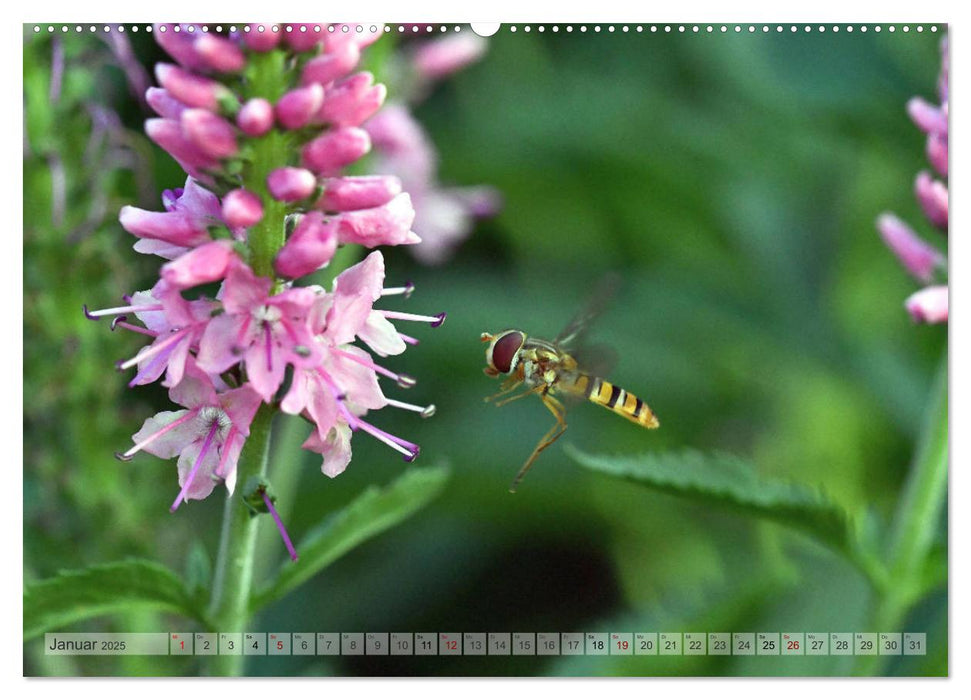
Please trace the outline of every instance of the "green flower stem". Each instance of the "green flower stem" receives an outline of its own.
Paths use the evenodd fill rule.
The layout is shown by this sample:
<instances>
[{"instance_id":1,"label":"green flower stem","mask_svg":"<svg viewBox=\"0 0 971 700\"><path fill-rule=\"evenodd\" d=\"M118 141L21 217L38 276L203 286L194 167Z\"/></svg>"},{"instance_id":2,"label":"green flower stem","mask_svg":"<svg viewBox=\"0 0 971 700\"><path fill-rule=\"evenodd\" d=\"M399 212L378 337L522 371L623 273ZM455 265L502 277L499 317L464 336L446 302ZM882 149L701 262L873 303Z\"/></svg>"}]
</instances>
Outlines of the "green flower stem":
<instances>
[{"instance_id":1,"label":"green flower stem","mask_svg":"<svg viewBox=\"0 0 971 700\"><path fill-rule=\"evenodd\" d=\"M888 579L885 587L877 593L878 597L871 620L871 630L877 632L898 631L912 606L927 592L925 570L946 501L948 478L948 376L946 353L938 370L932 399L927 416L915 462L895 518L888 556ZM858 675L871 675L878 673L886 657L861 657L857 669Z\"/></svg>"},{"instance_id":2,"label":"green flower stem","mask_svg":"<svg viewBox=\"0 0 971 700\"><path fill-rule=\"evenodd\" d=\"M251 141L249 164L244 173L245 187L261 198L264 208L264 215L260 223L249 229L248 242L250 253L249 265L257 276L273 277L273 259L285 241L285 221L287 206L271 197L267 187L267 178L272 171L287 164L293 149L289 133L279 129L271 129L267 134ZM275 104L289 84L284 51L271 51L264 53L254 53L247 68L245 97L262 97Z\"/></svg>"},{"instance_id":3,"label":"green flower stem","mask_svg":"<svg viewBox=\"0 0 971 700\"><path fill-rule=\"evenodd\" d=\"M272 422L275 412L275 407L265 404L259 409L250 427L250 434L237 464L237 490L226 502L219 551L210 602L209 618L215 632L243 632L248 622L250 593L252 588L254 554L259 516L253 516L241 497L241 490L250 478L265 476L268 459ZM209 657L211 675L241 676L245 657L241 655L219 655Z\"/></svg>"}]
</instances>

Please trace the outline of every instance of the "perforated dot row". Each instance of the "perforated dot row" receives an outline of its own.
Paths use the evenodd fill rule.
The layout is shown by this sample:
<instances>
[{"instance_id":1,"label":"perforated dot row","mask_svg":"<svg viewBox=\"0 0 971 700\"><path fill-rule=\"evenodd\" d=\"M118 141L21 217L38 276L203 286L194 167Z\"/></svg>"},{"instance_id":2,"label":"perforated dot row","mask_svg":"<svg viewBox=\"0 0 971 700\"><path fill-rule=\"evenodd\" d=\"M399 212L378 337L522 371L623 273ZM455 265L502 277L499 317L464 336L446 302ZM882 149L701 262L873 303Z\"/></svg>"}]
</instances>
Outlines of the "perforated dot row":
<instances>
[{"instance_id":1,"label":"perforated dot row","mask_svg":"<svg viewBox=\"0 0 971 700\"><path fill-rule=\"evenodd\" d=\"M555 33L560 31L571 32L577 31L581 33L592 32L651 33L764 33L803 32L832 33L860 31L864 33L870 31L878 32L887 31L894 34L897 30L907 33L912 31L925 32L926 25L704 25L685 25L525 25L521 27L514 25L507 27L508 31L514 33L520 31L528 33L534 31L542 33L548 30ZM930 25L926 28L931 32L938 32L938 25Z\"/></svg>"},{"instance_id":2,"label":"perforated dot row","mask_svg":"<svg viewBox=\"0 0 971 700\"><path fill-rule=\"evenodd\" d=\"M395 27L390 25L351 25L343 24L321 25L273 25L238 26L232 25L211 27L204 25L199 28L190 25L184 28L177 25L171 28L164 26L157 28L162 32L170 31L194 33L198 31L222 33L225 29L232 33L241 32L245 34L254 31L261 33L267 31L289 33L295 32L304 33L340 32L347 33L376 33L380 32L389 33L395 31L399 33L431 33L435 31L443 33L450 31L459 32L464 29L458 25L399 25ZM153 25L33 25L33 32L61 33L104 32L155 32Z\"/></svg>"},{"instance_id":3,"label":"perforated dot row","mask_svg":"<svg viewBox=\"0 0 971 700\"><path fill-rule=\"evenodd\" d=\"M925 25L632 25L510 25L504 28L510 32L571 32L645 33L751 33L802 33L876 32L925 32ZM324 32L389 33L395 31L401 34L412 34L455 31L459 32L464 29L457 25L382 25L332 25L259 25L255 27L230 25L226 28L231 32L269 31L278 32ZM61 33L104 32L153 32L152 25L47 25L43 27L35 24L33 32ZM192 26L183 29L176 25L171 31L192 33L199 30ZM224 27L217 25L211 29L207 26L200 27L202 32L222 32ZM938 25L930 25L926 28L931 32L938 32ZM164 25L159 31L169 31Z\"/></svg>"}]
</instances>

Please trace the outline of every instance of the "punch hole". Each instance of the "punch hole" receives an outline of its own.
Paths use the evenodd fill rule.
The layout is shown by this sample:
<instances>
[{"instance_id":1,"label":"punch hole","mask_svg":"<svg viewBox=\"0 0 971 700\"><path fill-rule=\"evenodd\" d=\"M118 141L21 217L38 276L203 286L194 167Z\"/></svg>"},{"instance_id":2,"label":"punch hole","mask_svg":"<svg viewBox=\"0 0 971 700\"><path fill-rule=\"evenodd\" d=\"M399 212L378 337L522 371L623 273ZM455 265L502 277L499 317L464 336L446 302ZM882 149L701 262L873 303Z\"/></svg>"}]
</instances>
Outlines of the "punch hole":
<instances>
[{"instance_id":1,"label":"punch hole","mask_svg":"<svg viewBox=\"0 0 971 700\"><path fill-rule=\"evenodd\" d=\"M473 23L470 25L473 32L482 37L488 37L497 33L501 27L500 23Z\"/></svg>"}]
</instances>

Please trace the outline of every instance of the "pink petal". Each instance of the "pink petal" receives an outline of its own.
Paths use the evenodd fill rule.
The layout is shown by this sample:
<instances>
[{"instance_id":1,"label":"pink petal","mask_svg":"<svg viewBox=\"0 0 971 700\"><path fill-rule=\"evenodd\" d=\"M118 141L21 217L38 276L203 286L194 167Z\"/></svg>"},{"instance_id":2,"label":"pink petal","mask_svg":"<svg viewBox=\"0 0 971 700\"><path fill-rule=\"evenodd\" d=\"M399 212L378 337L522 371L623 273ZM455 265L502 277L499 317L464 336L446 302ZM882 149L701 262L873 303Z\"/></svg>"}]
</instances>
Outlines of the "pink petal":
<instances>
[{"instance_id":1,"label":"pink petal","mask_svg":"<svg viewBox=\"0 0 971 700\"><path fill-rule=\"evenodd\" d=\"M220 240L201 245L173 261L162 266L161 275L166 282L177 288L184 289L222 279L225 275L231 264L236 258L231 242L226 240Z\"/></svg>"},{"instance_id":2,"label":"pink petal","mask_svg":"<svg viewBox=\"0 0 971 700\"><path fill-rule=\"evenodd\" d=\"M325 179L322 184L325 192L314 206L327 211L345 211L367 209L381 206L387 203L402 191L401 181L396 177L384 175L373 175L371 176L353 176Z\"/></svg>"},{"instance_id":3,"label":"pink petal","mask_svg":"<svg viewBox=\"0 0 971 700\"><path fill-rule=\"evenodd\" d=\"M335 223L325 222L321 212L312 211L303 216L278 254L274 262L275 269L280 275L294 279L310 274L328 263L334 255L338 243Z\"/></svg>"},{"instance_id":4,"label":"pink petal","mask_svg":"<svg viewBox=\"0 0 971 700\"><path fill-rule=\"evenodd\" d=\"M219 451L216 445L210 444L197 469L190 485L185 494L185 500L200 500L208 496L214 489L216 483L212 475L219 461ZM195 465L205 441L202 438L186 446L181 452L177 465L180 487L185 485L187 477Z\"/></svg>"},{"instance_id":5,"label":"pink petal","mask_svg":"<svg viewBox=\"0 0 971 700\"><path fill-rule=\"evenodd\" d=\"M261 396L248 385L244 385L241 387L227 391L219 395L220 403L235 427L242 436L249 436L249 429L256 412L261 404Z\"/></svg>"},{"instance_id":6,"label":"pink petal","mask_svg":"<svg viewBox=\"0 0 971 700\"><path fill-rule=\"evenodd\" d=\"M418 243L421 239L410 230L416 215L408 192L403 192L383 206L370 209L343 213L339 218L338 236L342 243L355 243L370 247Z\"/></svg>"},{"instance_id":7,"label":"pink petal","mask_svg":"<svg viewBox=\"0 0 971 700\"><path fill-rule=\"evenodd\" d=\"M915 322L926 323L944 323L948 321L949 290L944 284L936 286L927 287L911 295L905 302L905 307Z\"/></svg>"},{"instance_id":8,"label":"pink petal","mask_svg":"<svg viewBox=\"0 0 971 700\"><path fill-rule=\"evenodd\" d=\"M303 448L319 453L323 456L322 472L332 478L343 472L348 465L352 457L351 446L351 429L344 423L338 423L328 434L326 440L322 440L315 429L303 444Z\"/></svg>"},{"instance_id":9,"label":"pink petal","mask_svg":"<svg viewBox=\"0 0 971 700\"><path fill-rule=\"evenodd\" d=\"M465 32L449 36L424 43L416 50L413 61L415 69L427 79L436 80L447 76L480 59L484 54L488 45L487 40L471 32Z\"/></svg>"},{"instance_id":10,"label":"pink petal","mask_svg":"<svg viewBox=\"0 0 971 700\"><path fill-rule=\"evenodd\" d=\"M207 325L199 343L199 350L196 361L199 367L210 374L218 374L239 363L242 359L238 351L240 342L239 336L245 316L225 313L213 318ZM253 334L249 334L242 342L251 342Z\"/></svg>"},{"instance_id":11,"label":"pink petal","mask_svg":"<svg viewBox=\"0 0 971 700\"><path fill-rule=\"evenodd\" d=\"M169 390L169 397L173 402L188 408L194 408L202 406L214 406L218 405L216 390L208 374L194 362L187 362L182 382Z\"/></svg>"},{"instance_id":12,"label":"pink petal","mask_svg":"<svg viewBox=\"0 0 971 700\"><path fill-rule=\"evenodd\" d=\"M400 335L390 321L377 311L371 311L364 325L357 334L361 341L368 345L375 353L381 356L397 355L403 352L407 347Z\"/></svg>"},{"instance_id":13,"label":"pink petal","mask_svg":"<svg viewBox=\"0 0 971 700\"><path fill-rule=\"evenodd\" d=\"M944 263L945 258L941 253L920 239L910 227L894 215L887 213L880 215L877 221L877 227L884 241L912 276L925 283L932 279L935 269Z\"/></svg>"},{"instance_id":14,"label":"pink petal","mask_svg":"<svg viewBox=\"0 0 971 700\"><path fill-rule=\"evenodd\" d=\"M180 453L184 447L198 437L199 427L196 420L189 419L184 423L163 433L143 448L144 451L163 459L169 459ZM184 410L161 412L147 419L140 430L132 436L133 442L137 444L145 440L162 429L187 415L190 411Z\"/></svg>"}]
</instances>

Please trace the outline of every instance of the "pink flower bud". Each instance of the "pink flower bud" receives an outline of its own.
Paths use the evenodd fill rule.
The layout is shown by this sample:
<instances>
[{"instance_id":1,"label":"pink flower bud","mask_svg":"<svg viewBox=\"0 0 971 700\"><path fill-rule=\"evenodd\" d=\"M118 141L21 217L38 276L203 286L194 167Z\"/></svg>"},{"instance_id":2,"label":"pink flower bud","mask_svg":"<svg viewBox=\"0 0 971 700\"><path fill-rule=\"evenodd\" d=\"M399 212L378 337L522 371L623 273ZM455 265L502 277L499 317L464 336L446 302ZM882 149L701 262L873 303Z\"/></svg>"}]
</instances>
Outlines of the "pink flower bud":
<instances>
[{"instance_id":1,"label":"pink flower bud","mask_svg":"<svg viewBox=\"0 0 971 700\"><path fill-rule=\"evenodd\" d=\"M338 242L335 223L326 222L320 212L312 211L302 217L287 241L278 253L274 263L275 270L282 276L294 279L310 274L328 263L334 255Z\"/></svg>"},{"instance_id":2,"label":"pink flower bud","mask_svg":"<svg viewBox=\"0 0 971 700\"><path fill-rule=\"evenodd\" d=\"M237 73L245 67L246 61L244 54L235 43L226 38L208 33L204 33L197 37L194 44L194 48L197 53L205 62L210 69L222 73Z\"/></svg>"},{"instance_id":3,"label":"pink flower bud","mask_svg":"<svg viewBox=\"0 0 971 700\"><path fill-rule=\"evenodd\" d=\"M205 64L194 48L194 42L202 33L201 26L186 24L179 25L175 24L155 24L153 34L157 44L165 50L180 65L189 70L196 70L204 68Z\"/></svg>"},{"instance_id":4,"label":"pink flower bud","mask_svg":"<svg viewBox=\"0 0 971 700\"><path fill-rule=\"evenodd\" d=\"M263 98L254 98L247 101L239 111L236 118L238 127L247 135L257 137L266 133L273 127L273 108L270 102Z\"/></svg>"},{"instance_id":5,"label":"pink flower bud","mask_svg":"<svg viewBox=\"0 0 971 700\"><path fill-rule=\"evenodd\" d=\"M241 188L230 191L222 200L222 217L227 226L232 229L241 227L247 228L256 224L263 218L263 207L260 199L256 194Z\"/></svg>"},{"instance_id":6,"label":"pink flower bud","mask_svg":"<svg viewBox=\"0 0 971 700\"><path fill-rule=\"evenodd\" d=\"M925 283L931 281L935 269L945 263L945 258L941 253L920 239L910 227L894 215L887 213L880 215L877 221L877 227L884 241L912 276Z\"/></svg>"},{"instance_id":7,"label":"pink flower bud","mask_svg":"<svg viewBox=\"0 0 971 700\"><path fill-rule=\"evenodd\" d=\"M926 152L929 161L938 173L945 177L948 175L948 163L949 159L947 138L933 134L928 136Z\"/></svg>"},{"instance_id":8,"label":"pink flower bud","mask_svg":"<svg viewBox=\"0 0 971 700\"><path fill-rule=\"evenodd\" d=\"M204 153L184 136L180 122L168 119L148 119L145 124L145 130L148 137L175 158L187 170L211 169L218 167L218 162Z\"/></svg>"},{"instance_id":9,"label":"pink flower bud","mask_svg":"<svg viewBox=\"0 0 971 700\"><path fill-rule=\"evenodd\" d=\"M323 40L323 37L326 32L326 28L319 24L286 24L282 28L284 39L293 50L299 52L307 51L313 48Z\"/></svg>"},{"instance_id":10,"label":"pink flower bud","mask_svg":"<svg viewBox=\"0 0 971 700\"><path fill-rule=\"evenodd\" d=\"M385 205L375 208L344 213L337 219L339 240L343 243L356 243L369 247L418 243L421 239L410 230L415 216L415 212L408 193L401 193Z\"/></svg>"},{"instance_id":11,"label":"pink flower bud","mask_svg":"<svg viewBox=\"0 0 971 700\"><path fill-rule=\"evenodd\" d=\"M364 176L329 178L323 181L324 193L315 205L319 209L338 212L372 208L384 205L401 192L401 182L397 177L376 175L374 176Z\"/></svg>"},{"instance_id":12,"label":"pink flower bud","mask_svg":"<svg viewBox=\"0 0 971 700\"><path fill-rule=\"evenodd\" d=\"M214 112L219 111L221 101L228 98L233 98L232 93L221 83L196 75L171 64L158 63L155 68L156 77L159 83L176 99L191 107L200 107Z\"/></svg>"},{"instance_id":13,"label":"pink flower bud","mask_svg":"<svg viewBox=\"0 0 971 700\"><path fill-rule=\"evenodd\" d=\"M915 190L916 196L925 214L934 225L946 230L948 226L948 189L942 182L933 180L929 173L923 171L918 174L915 183Z\"/></svg>"},{"instance_id":14,"label":"pink flower bud","mask_svg":"<svg viewBox=\"0 0 971 700\"><path fill-rule=\"evenodd\" d=\"M949 294L947 285L939 285L925 288L911 295L905 302L905 307L915 322L924 323L943 323L948 321Z\"/></svg>"},{"instance_id":15,"label":"pink flower bud","mask_svg":"<svg viewBox=\"0 0 971 700\"><path fill-rule=\"evenodd\" d=\"M173 287L184 289L223 279L226 275L230 264L235 258L232 242L223 239L201 245L161 267L161 279Z\"/></svg>"},{"instance_id":16,"label":"pink flower bud","mask_svg":"<svg viewBox=\"0 0 971 700\"><path fill-rule=\"evenodd\" d=\"M291 167L284 167L273 170L267 178L267 186L272 198L285 202L295 202L306 198L312 195L317 187L316 175L306 169Z\"/></svg>"},{"instance_id":17,"label":"pink flower bud","mask_svg":"<svg viewBox=\"0 0 971 700\"><path fill-rule=\"evenodd\" d=\"M350 77L326 91L323 105L317 117L322 121L337 126L356 126L361 124L381 107L388 91L383 84L374 85L372 73L362 72Z\"/></svg>"},{"instance_id":18,"label":"pink flower bud","mask_svg":"<svg viewBox=\"0 0 971 700\"><path fill-rule=\"evenodd\" d=\"M167 119L171 119L178 120L187 107L185 105L174 98L164 88L149 87L146 92L146 100L148 104L158 115Z\"/></svg>"},{"instance_id":19,"label":"pink flower bud","mask_svg":"<svg viewBox=\"0 0 971 700\"><path fill-rule=\"evenodd\" d=\"M927 102L921 98L915 97L907 102L907 111L913 121L924 133L948 135L948 121L946 111Z\"/></svg>"},{"instance_id":20,"label":"pink flower bud","mask_svg":"<svg viewBox=\"0 0 971 700\"><path fill-rule=\"evenodd\" d=\"M277 103L276 110L277 121L286 129L297 129L307 125L316 112L320 109L324 99L324 88L318 84L312 84L308 86L292 90L283 95Z\"/></svg>"},{"instance_id":21,"label":"pink flower bud","mask_svg":"<svg viewBox=\"0 0 971 700\"><path fill-rule=\"evenodd\" d=\"M180 122L187 138L201 151L212 158L221 159L232 157L239 151L234 130L231 124L222 118L205 109L187 109L182 114Z\"/></svg>"},{"instance_id":22,"label":"pink flower bud","mask_svg":"<svg viewBox=\"0 0 971 700\"><path fill-rule=\"evenodd\" d=\"M317 173L330 174L357 160L370 151L371 145L370 137L365 130L355 127L344 127L331 130L311 141L302 149L302 162L304 166Z\"/></svg>"},{"instance_id":23,"label":"pink flower bud","mask_svg":"<svg viewBox=\"0 0 971 700\"><path fill-rule=\"evenodd\" d=\"M305 64L301 76L301 84L306 85L315 83L323 85L327 85L334 81L348 74L357 64L360 59L360 51L356 43L346 42L312 59Z\"/></svg>"},{"instance_id":24,"label":"pink flower bud","mask_svg":"<svg viewBox=\"0 0 971 700\"><path fill-rule=\"evenodd\" d=\"M424 77L431 80L441 79L480 59L485 53L488 43L485 39L471 32L465 32L425 43L414 53L414 68Z\"/></svg>"},{"instance_id":25,"label":"pink flower bud","mask_svg":"<svg viewBox=\"0 0 971 700\"><path fill-rule=\"evenodd\" d=\"M282 38L282 27L278 27L278 31L273 31L274 23L256 23L247 25L249 30L241 33L242 39L247 48L257 52L267 52L275 48Z\"/></svg>"},{"instance_id":26,"label":"pink flower bud","mask_svg":"<svg viewBox=\"0 0 971 700\"><path fill-rule=\"evenodd\" d=\"M159 240L183 247L193 247L209 241L209 233L189 217L182 214L168 211L164 212L153 212L130 206L125 206L120 210L119 221L125 230L139 238Z\"/></svg>"}]
</instances>

